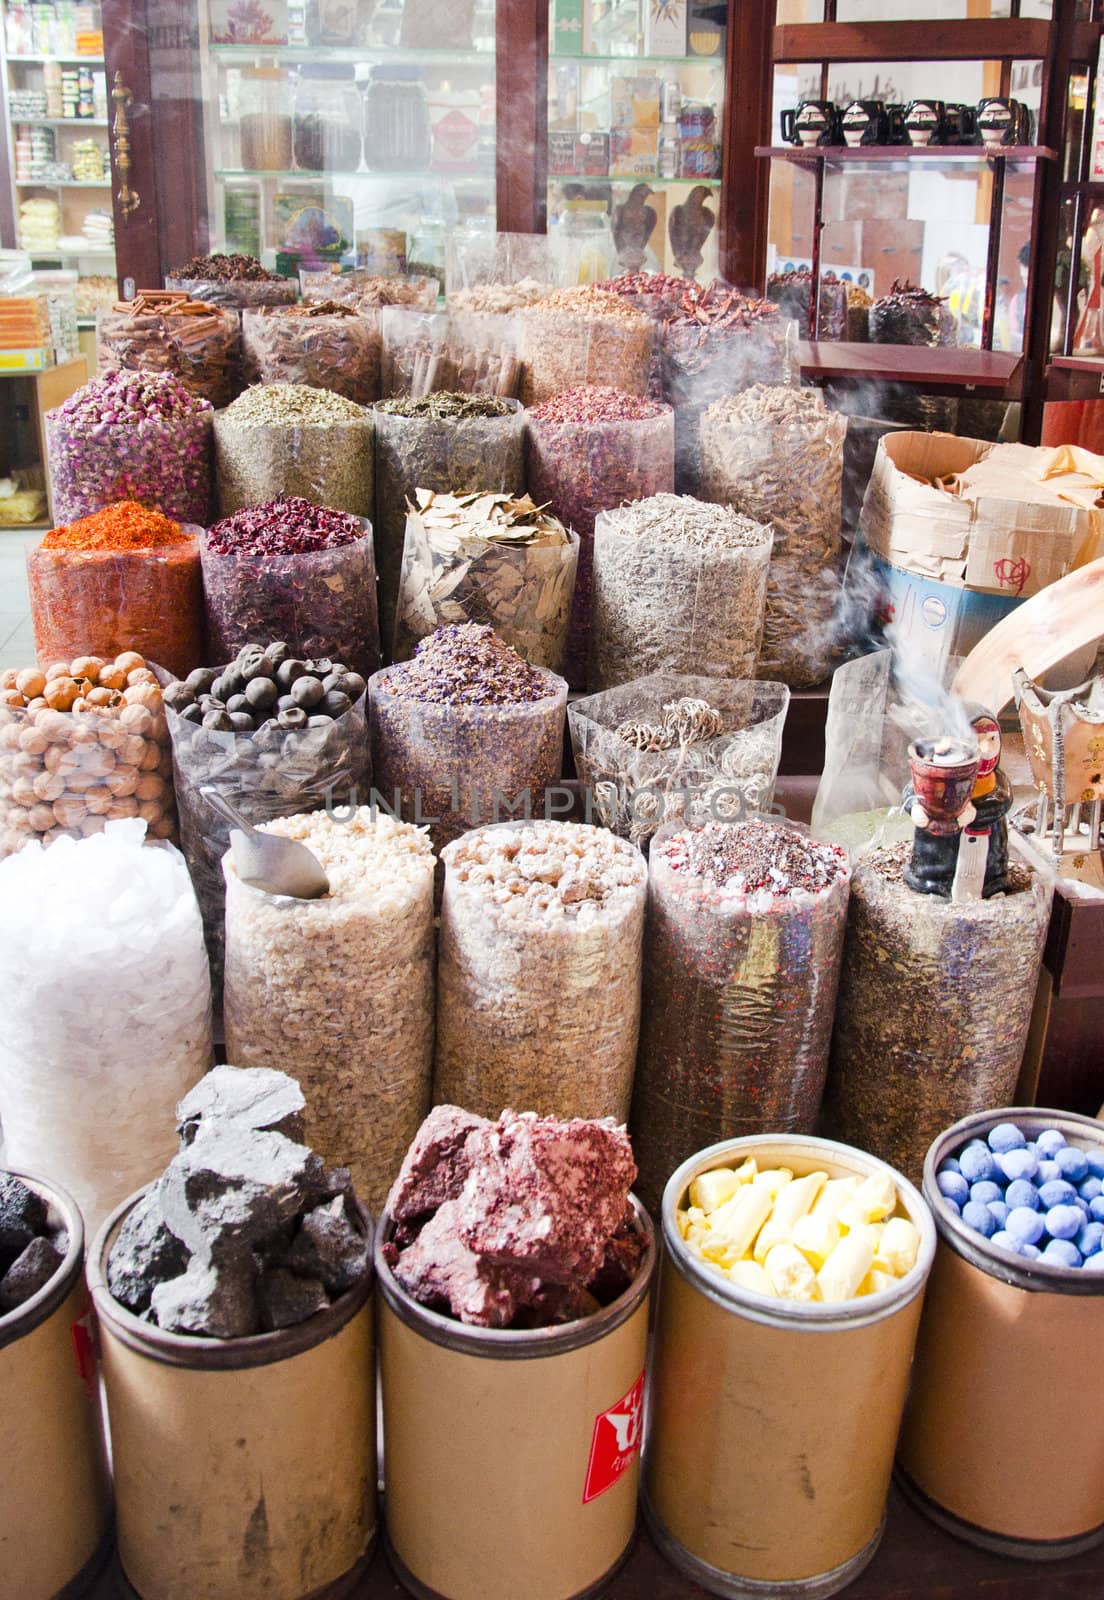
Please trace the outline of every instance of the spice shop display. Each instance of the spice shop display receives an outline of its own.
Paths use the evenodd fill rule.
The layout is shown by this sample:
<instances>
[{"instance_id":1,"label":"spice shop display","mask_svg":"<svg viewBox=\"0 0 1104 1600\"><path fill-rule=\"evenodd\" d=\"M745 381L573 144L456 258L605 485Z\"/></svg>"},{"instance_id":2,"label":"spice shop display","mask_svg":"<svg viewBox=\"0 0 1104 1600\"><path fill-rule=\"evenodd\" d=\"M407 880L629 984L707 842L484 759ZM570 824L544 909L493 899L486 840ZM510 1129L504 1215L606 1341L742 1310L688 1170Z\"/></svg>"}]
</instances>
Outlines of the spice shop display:
<instances>
[{"instance_id":1,"label":"spice shop display","mask_svg":"<svg viewBox=\"0 0 1104 1600\"><path fill-rule=\"evenodd\" d=\"M172 765L160 687L141 654L126 652L112 661L86 655L40 668L6 669L0 674L0 857L16 851L31 840L48 844L63 837L85 837L102 832L109 821L138 817L154 839L170 839L175 831Z\"/></svg>"},{"instance_id":2,"label":"spice shop display","mask_svg":"<svg viewBox=\"0 0 1104 1600\"><path fill-rule=\"evenodd\" d=\"M7 1161L25 1169L51 1172L72 1193L92 1230L121 1199L157 1173L171 1152L171 1107L210 1066L210 985L198 909L183 861L171 847L148 847L142 819L110 821L99 837L58 840L45 849L35 843L0 863L0 999L6 1026L0 1046L0 1106Z\"/></svg>"},{"instance_id":3,"label":"spice shop display","mask_svg":"<svg viewBox=\"0 0 1104 1600\"><path fill-rule=\"evenodd\" d=\"M827 1067L849 892L848 858L838 846L815 841L790 828L756 819L732 822L708 821L698 830L669 826L651 843L644 954L643 1015L632 1115L641 1200L656 1211L671 1172L696 1151L726 1136L770 1132L812 1133L816 1125ZM813 1272L783 1251L804 1291L796 1297L812 1298ZM786 1295L793 1286L765 1262L774 1292ZM792 1240L777 1227L766 1235L779 1244ZM831 1297L822 1282L819 1297Z\"/></svg>"},{"instance_id":4,"label":"spice shop display","mask_svg":"<svg viewBox=\"0 0 1104 1600\"><path fill-rule=\"evenodd\" d=\"M510 399L516 397L521 379L513 322L504 315L429 311L390 306L379 313L382 353L381 389L384 396L418 398L435 393L488 394Z\"/></svg>"},{"instance_id":5,"label":"spice shop display","mask_svg":"<svg viewBox=\"0 0 1104 1600\"><path fill-rule=\"evenodd\" d=\"M415 1140L390 1199L377 1246L386 1501L390 1557L407 1586L439 1595L505 1600L522 1593L548 1600L599 1590L627 1552L635 1528L650 1282L656 1255L652 1229L629 1192L636 1166L624 1130L611 1121L560 1121L507 1110L490 1121L444 1104L432 1112ZM435 1495L424 1494L423 1469L443 1438L463 1438L465 1449L443 1452ZM539 1504L537 1520L512 1508Z\"/></svg>"},{"instance_id":6,"label":"spice shop display","mask_svg":"<svg viewBox=\"0 0 1104 1600\"><path fill-rule=\"evenodd\" d=\"M797 337L806 340L813 337L814 280L811 268L797 268L770 275L767 280L766 290L767 298L778 306L782 315L796 324ZM848 337L848 288L832 274L826 273L820 277L818 338L840 340Z\"/></svg>"},{"instance_id":7,"label":"spice shop display","mask_svg":"<svg viewBox=\"0 0 1104 1600\"><path fill-rule=\"evenodd\" d=\"M588 817L647 850L650 839L664 822L737 819L766 810L771 803L781 750L782 732L790 695L785 685L659 673L572 702L567 711L576 771L584 792Z\"/></svg>"},{"instance_id":8,"label":"spice shop display","mask_svg":"<svg viewBox=\"0 0 1104 1600\"><path fill-rule=\"evenodd\" d=\"M200 661L203 647L203 595L198 528L183 526L132 501L124 501L50 531L27 555L27 576L37 658L47 664L78 654L113 658L121 652L138 652L175 673L185 673ZM100 682L93 691L93 706L124 687Z\"/></svg>"},{"instance_id":9,"label":"spice shop display","mask_svg":"<svg viewBox=\"0 0 1104 1600\"><path fill-rule=\"evenodd\" d=\"M225 1026L227 1055L241 1067L259 1067L278 1060L298 1080L311 1105L311 1139L325 1159L350 1169L359 1193L378 1212L430 1102L434 1008L433 852L425 832L364 807L347 812L299 815L265 824L262 831L303 842L320 862L331 884L328 894L312 901L270 894L241 881L232 851L223 859L227 885L226 920Z\"/></svg>"},{"instance_id":10,"label":"spice shop display","mask_svg":"<svg viewBox=\"0 0 1104 1600\"><path fill-rule=\"evenodd\" d=\"M443 494L420 488L408 511L393 656L396 661L408 660L419 641L445 624L467 622L484 623L526 660L561 673L565 658L579 541L559 520L534 504L531 498L475 492L464 495Z\"/></svg>"},{"instance_id":11,"label":"spice shop display","mask_svg":"<svg viewBox=\"0 0 1104 1600\"><path fill-rule=\"evenodd\" d=\"M311 305L320 301L334 301L351 306L363 313L388 307L415 307L431 310L438 298L438 284L435 278L414 274L383 275L361 268L338 272L332 270L302 268L299 279L304 301Z\"/></svg>"},{"instance_id":12,"label":"spice shop display","mask_svg":"<svg viewBox=\"0 0 1104 1600\"><path fill-rule=\"evenodd\" d=\"M245 311L242 316L242 367L247 382L303 384L330 391L363 405L379 398L380 338L376 317L359 315L352 307L330 300L314 304L285 307L266 307Z\"/></svg>"},{"instance_id":13,"label":"spice shop display","mask_svg":"<svg viewBox=\"0 0 1104 1600\"><path fill-rule=\"evenodd\" d=\"M1051 885L1017 862L1010 869L1004 894L961 902L909 888L905 875L913 848L903 843L875 849L854 870L825 1109L831 1131L889 1159L907 1173L920 1175L926 1149L941 1129L964 1114L1012 1099L1027 1038L1051 900ZM967 799L977 765L966 784Z\"/></svg>"},{"instance_id":14,"label":"spice shop display","mask_svg":"<svg viewBox=\"0 0 1104 1600\"><path fill-rule=\"evenodd\" d=\"M376 514L374 526L379 592L380 636L386 649L393 642L405 536L406 505L414 500L418 489L459 495L477 491L521 495L525 494L524 418L516 402L496 397L441 393L417 399L389 399L374 406Z\"/></svg>"},{"instance_id":15,"label":"spice shop display","mask_svg":"<svg viewBox=\"0 0 1104 1600\"><path fill-rule=\"evenodd\" d=\"M116 370L171 373L189 393L218 407L227 405L241 389L240 370L241 357L240 320L237 313L169 291L144 291L129 302L117 302L113 309L97 315L97 352L100 377Z\"/></svg>"},{"instance_id":16,"label":"spice shop display","mask_svg":"<svg viewBox=\"0 0 1104 1600\"><path fill-rule=\"evenodd\" d=\"M209 517L212 410L209 401L195 397L170 373L110 371L82 386L44 417L54 516L66 524L120 501L132 499L182 523L205 526Z\"/></svg>"},{"instance_id":17,"label":"spice shop display","mask_svg":"<svg viewBox=\"0 0 1104 1600\"><path fill-rule=\"evenodd\" d=\"M339 394L301 384L281 383L251 387L213 418L215 484L218 513L223 516L285 496L301 497L334 510L370 520L374 509L374 427L371 413Z\"/></svg>"},{"instance_id":18,"label":"spice shop display","mask_svg":"<svg viewBox=\"0 0 1104 1600\"><path fill-rule=\"evenodd\" d=\"M754 677L761 642L773 530L734 511L685 496L659 494L596 517L589 685L592 690L604 689L658 671L736 679Z\"/></svg>"},{"instance_id":19,"label":"spice shop display","mask_svg":"<svg viewBox=\"0 0 1104 1600\"><path fill-rule=\"evenodd\" d=\"M821 681L830 673L835 642L834 616L839 592L843 456L848 420L841 414L829 412L819 391L757 385L740 395L720 399L711 405L700 421L702 496L772 526L774 532L759 669L759 674L803 689Z\"/></svg>"},{"instance_id":20,"label":"spice shop display","mask_svg":"<svg viewBox=\"0 0 1104 1600\"><path fill-rule=\"evenodd\" d=\"M221 984L225 889L221 860L228 846L228 824L201 792L206 786L217 788L253 825L345 802L356 790L367 791L369 772L365 681L338 661L295 658L287 641L245 645L226 666L197 668L185 678L166 684L165 699L182 845L200 904L216 988Z\"/></svg>"},{"instance_id":21,"label":"spice shop display","mask_svg":"<svg viewBox=\"0 0 1104 1600\"><path fill-rule=\"evenodd\" d=\"M724 1141L690 1158L671 1176L662 1203L664 1262L653 1370L653 1408L644 1464L643 1511L661 1552L693 1582L714 1593L835 1594L870 1564L881 1538L897 1437L935 1240L931 1214L918 1192L894 1170L861 1151L806 1135L766 1134ZM794 1462L791 1471L771 1471L765 1463Z\"/></svg>"},{"instance_id":22,"label":"spice shop display","mask_svg":"<svg viewBox=\"0 0 1104 1600\"><path fill-rule=\"evenodd\" d=\"M504 1105L524 1105L543 1114L627 1117L638 1038L646 866L637 848L605 830L585 824L535 821L475 830L446 847L438 974L438 1014L434 1098L492 1116Z\"/></svg>"},{"instance_id":23,"label":"spice shop display","mask_svg":"<svg viewBox=\"0 0 1104 1600\"><path fill-rule=\"evenodd\" d=\"M1104 1128L1099 1121L1054 1110L1016 1107L986 1110L943 1131L924 1160L924 1190L940 1235L899 1448L899 1482L925 1515L962 1540L1021 1559L1050 1561L1094 1547L1103 1539L1104 1458L1097 1421L1104 1396L1104 1375L1095 1356L1104 1326L1104 1198ZM1032 1452L1031 1474L990 1470L992 1460L1009 1460L1026 1415L1047 1417L1048 1425ZM946 1451L947 1427L954 1428L958 1448ZM1070 1459L1079 1463L1074 1475L1064 1469ZM1038 1579L1038 1593L1052 1586ZM969 1339L954 1337L968 1327Z\"/></svg>"},{"instance_id":24,"label":"spice shop display","mask_svg":"<svg viewBox=\"0 0 1104 1600\"><path fill-rule=\"evenodd\" d=\"M528 407L583 384L606 383L633 395L647 395L652 346L652 322L624 299L588 284L557 291L516 314L517 353L523 367L521 398Z\"/></svg>"},{"instance_id":25,"label":"spice shop display","mask_svg":"<svg viewBox=\"0 0 1104 1600\"><path fill-rule=\"evenodd\" d=\"M869 334L871 342L918 346L946 346L957 344L957 323L945 300L905 280L895 279L889 294L875 301L869 310Z\"/></svg>"},{"instance_id":26,"label":"spice shop display","mask_svg":"<svg viewBox=\"0 0 1104 1600\"><path fill-rule=\"evenodd\" d=\"M546 791L554 790L561 768L567 684L555 674L527 662L487 626L472 623L444 626L418 644L411 659L376 674L370 683L373 780L380 797L408 821L427 826L437 849L470 828L511 815L539 816L553 803Z\"/></svg>"},{"instance_id":27,"label":"spice shop display","mask_svg":"<svg viewBox=\"0 0 1104 1600\"><path fill-rule=\"evenodd\" d=\"M119 1564L138 1592L179 1600L202 1593L210 1600L251 1600L331 1591L365 1570L375 1531L375 1400L365 1374L373 1373L371 1219L358 1201L346 1171L329 1169L304 1140L311 1118L297 1084L283 1072L217 1066L177 1106L179 1145L157 1183L121 1204L92 1243L88 1270L102 1359L114 1474Z\"/></svg>"},{"instance_id":28,"label":"spice shop display","mask_svg":"<svg viewBox=\"0 0 1104 1600\"><path fill-rule=\"evenodd\" d=\"M262 505L244 508L208 528L201 541L209 650L217 660L225 660L251 642L280 637L295 656L338 659L366 678L380 665L372 528L368 522L348 513L330 510L301 498L283 497ZM314 701L302 697L294 702L309 712Z\"/></svg>"},{"instance_id":29,"label":"spice shop display","mask_svg":"<svg viewBox=\"0 0 1104 1600\"><path fill-rule=\"evenodd\" d=\"M527 413L526 461L530 490L539 505L545 505L579 537L579 554L565 669L569 683L577 689L585 685L590 633L594 525L598 514L628 502L674 491L674 415L670 407L597 383L551 397Z\"/></svg>"},{"instance_id":30,"label":"spice shop display","mask_svg":"<svg viewBox=\"0 0 1104 1600\"><path fill-rule=\"evenodd\" d=\"M253 257L237 254L215 253L207 256L197 256L171 271L165 279L166 290L182 293L196 300L240 311L250 307L294 304L297 297L296 281L269 272Z\"/></svg>"}]
</instances>

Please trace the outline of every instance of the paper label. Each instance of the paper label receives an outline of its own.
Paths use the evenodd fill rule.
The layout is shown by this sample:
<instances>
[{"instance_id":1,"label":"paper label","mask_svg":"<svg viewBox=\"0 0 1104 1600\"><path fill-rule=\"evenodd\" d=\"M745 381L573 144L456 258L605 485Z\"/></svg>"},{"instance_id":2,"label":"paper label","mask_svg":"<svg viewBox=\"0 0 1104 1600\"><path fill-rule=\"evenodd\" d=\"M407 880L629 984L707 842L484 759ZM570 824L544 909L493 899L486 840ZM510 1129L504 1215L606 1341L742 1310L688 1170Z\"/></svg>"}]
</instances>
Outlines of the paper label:
<instances>
[{"instance_id":1,"label":"paper label","mask_svg":"<svg viewBox=\"0 0 1104 1600\"><path fill-rule=\"evenodd\" d=\"M643 1370L635 1383L621 1399L596 1417L583 1495L584 1505L595 1499L612 1486L632 1464L639 1452L642 1429L645 1374Z\"/></svg>"}]
</instances>

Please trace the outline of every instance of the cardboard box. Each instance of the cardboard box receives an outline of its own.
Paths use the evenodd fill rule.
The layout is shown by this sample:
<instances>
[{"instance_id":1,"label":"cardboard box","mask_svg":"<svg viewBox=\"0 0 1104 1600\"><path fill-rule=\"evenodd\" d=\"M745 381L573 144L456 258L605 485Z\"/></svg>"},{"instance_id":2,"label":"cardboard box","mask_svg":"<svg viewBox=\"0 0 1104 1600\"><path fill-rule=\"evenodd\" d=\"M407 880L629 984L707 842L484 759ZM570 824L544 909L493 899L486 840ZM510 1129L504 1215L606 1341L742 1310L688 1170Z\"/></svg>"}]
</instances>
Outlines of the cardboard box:
<instances>
[{"instance_id":1,"label":"cardboard box","mask_svg":"<svg viewBox=\"0 0 1104 1600\"><path fill-rule=\"evenodd\" d=\"M631 76L615 75L610 80L611 127L625 130L644 129L658 129L660 124L660 79L654 75Z\"/></svg>"},{"instance_id":2,"label":"cardboard box","mask_svg":"<svg viewBox=\"0 0 1104 1600\"><path fill-rule=\"evenodd\" d=\"M551 24L550 50L553 55L581 55L583 48L584 10L585 0L554 0Z\"/></svg>"},{"instance_id":3,"label":"cardboard box","mask_svg":"<svg viewBox=\"0 0 1104 1600\"><path fill-rule=\"evenodd\" d=\"M647 56L686 56L687 50L688 0L645 0L642 7L643 37L643 54Z\"/></svg>"},{"instance_id":4,"label":"cardboard box","mask_svg":"<svg viewBox=\"0 0 1104 1600\"><path fill-rule=\"evenodd\" d=\"M614 129L610 135L610 149L609 170L612 177L656 177L658 170L659 146L659 129Z\"/></svg>"},{"instance_id":5,"label":"cardboard box","mask_svg":"<svg viewBox=\"0 0 1104 1600\"><path fill-rule=\"evenodd\" d=\"M1000 446L947 434L905 431L887 435L879 442L859 524L868 547L892 567L947 586L1014 600L1027 598L1099 554L1104 520L1093 507L1097 489L1087 489L1093 470L1077 477L1043 479L1044 468L1055 465L1061 452L1016 445ZM937 488L928 480L964 472L984 461L990 464L984 491L963 499ZM1104 460L1079 451L1080 458L1104 471Z\"/></svg>"},{"instance_id":6,"label":"cardboard box","mask_svg":"<svg viewBox=\"0 0 1104 1600\"><path fill-rule=\"evenodd\" d=\"M42 371L52 364L52 352L45 347L0 350L0 372L25 372Z\"/></svg>"},{"instance_id":7,"label":"cardboard box","mask_svg":"<svg viewBox=\"0 0 1104 1600\"><path fill-rule=\"evenodd\" d=\"M575 164L574 171L576 175L591 177L605 177L609 175L610 152L610 133L587 132L578 135L575 141Z\"/></svg>"}]
</instances>

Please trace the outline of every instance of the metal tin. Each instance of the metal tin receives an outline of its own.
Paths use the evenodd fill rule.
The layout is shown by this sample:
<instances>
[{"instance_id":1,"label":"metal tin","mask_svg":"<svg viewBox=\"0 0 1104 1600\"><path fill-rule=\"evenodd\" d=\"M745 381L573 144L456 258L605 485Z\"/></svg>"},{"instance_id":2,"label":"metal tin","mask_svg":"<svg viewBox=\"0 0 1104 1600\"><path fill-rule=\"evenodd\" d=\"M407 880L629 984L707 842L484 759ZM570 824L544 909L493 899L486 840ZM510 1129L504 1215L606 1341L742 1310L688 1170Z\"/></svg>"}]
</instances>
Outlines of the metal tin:
<instances>
[{"instance_id":1,"label":"metal tin","mask_svg":"<svg viewBox=\"0 0 1104 1600\"><path fill-rule=\"evenodd\" d=\"M716 1144L684 1163L667 1182L662 1208L664 1255L654 1367L654 1393L644 1465L644 1509L650 1528L667 1558L709 1591L728 1597L826 1597L847 1586L870 1561L880 1540L897 1436L926 1281L935 1250L935 1227L920 1194L903 1176L872 1156L828 1140L797 1135L747 1137ZM917 1263L891 1290L838 1305L768 1300L731 1285L691 1252L678 1231L676 1213L692 1180L703 1171L740 1162L751 1154L764 1166L783 1165L799 1175L824 1169L831 1177L889 1175L921 1239Z\"/></svg>"},{"instance_id":2,"label":"metal tin","mask_svg":"<svg viewBox=\"0 0 1104 1600\"><path fill-rule=\"evenodd\" d=\"M1036 1108L1011 1108L976 1114L959 1121L933 1142L924 1165L923 1192L934 1212L940 1240L917 1351L914 1378L901 1436L898 1473L904 1487L930 1518L971 1544L1030 1560L1062 1559L1104 1541L1104 1364L1104 1276L1013 1257L968 1228L944 1201L935 1183L939 1164L969 1139L984 1136L999 1122L1013 1121L1028 1133L1052 1126L1079 1145L1104 1146L1104 1125L1085 1116Z\"/></svg>"},{"instance_id":3,"label":"metal tin","mask_svg":"<svg viewBox=\"0 0 1104 1600\"><path fill-rule=\"evenodd\" d=\"M391 1559L405 1586L424 1600L573 1600L600 1590L627 1554L634 1534L650 1287L655 1260L654 1230L643 1208L633 1200L637 1224L649 1247L633 1284L622 1296L589 1318L535 1331L495 1330L465 1325L419 1305L402 1289L382 1254L392 1226L385 1214L377 1243L387 1532Z\"/></svg>"},{"instance_id":4,"label":"metal tin","mask_svg":"<svg viewBox=\"0 0 1104 1600\"><path fill-rule=\"evenodd\" d=\"M87 1270L99 1322L116 1488L119 1557L127 1579L144 1600L334 1600L351 1592L368 1564L376 1524L375 1407L372 1272L329 1308L295 1327L228 1341L168 1333L125 1310L107 1289L106 1270L109 1248L139 1192L114 1211L96 1236Z\"/></svg>"},{"instance_id":5,"label":"metal tin","mask_svg":"<svg viewBox=\"0 0 1104 1600\"><path fill-rule=\"evenodd\" d=\"M69 1244L62 1266L40 1293L0 1319L0 1589L19 1600L57 1600L82 1593L108 1556L111 1533L111 1501L88 1297L83 1278L84 1231L80 1211L66 1191L21 1171L12 1173L49 1203L51 1221L66 1228Z\"/></svg>"}]
</instances>

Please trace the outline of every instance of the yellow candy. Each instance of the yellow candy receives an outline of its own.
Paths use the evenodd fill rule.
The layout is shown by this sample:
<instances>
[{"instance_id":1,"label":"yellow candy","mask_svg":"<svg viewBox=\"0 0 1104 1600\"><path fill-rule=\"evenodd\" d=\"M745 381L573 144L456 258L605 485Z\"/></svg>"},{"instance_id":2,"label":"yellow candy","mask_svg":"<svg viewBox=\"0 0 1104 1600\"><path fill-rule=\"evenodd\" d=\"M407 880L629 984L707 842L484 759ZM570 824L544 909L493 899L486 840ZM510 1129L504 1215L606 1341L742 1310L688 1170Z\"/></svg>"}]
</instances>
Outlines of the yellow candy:
<instances>
[{"instance_id":1,"label":"yellow candy","mask_svg":"<svg viewBox=\"0 0 1104 1600\"><path fill-rule=\"evenodd\" d=\"M815 1212L799 1218L793 1229L792 1241L816 1269L822 1267L838 1244L842 1236L841 1230L837 1222L829 1217L818 1217Z\"/></svg>"},{"instance_id":2,"label":"yellow candy","mask_svg":"<svg viewBox=\"0 0 1104 1600\"><path fill-rule=\"evenodd\" d=\"M793 1173L788 1169L781 1168L766 1170L758 1173L753 1180L755 1186L766 1189L774 1201L783 1189L793 1181Z\"/></svg>"},{"instance_id":3,"label":"yellow candy","mask_svg":"<svg viewBox=\"0 0 1104 1600\"><path fill-rule=\"evenodd\" d=\"M826 1219L838 1223L841 1210L853 1197L862 1181L858 1176L852 1177L831 1180L826 1183L813 1207L811 1214L820 1221Z\"/></svg>"},{"instance_id":4,"label":"yellow candy","mask_svg":"<svg viewBox=\"0 0 1104 1600\"><path fill-rule=\"evenodd\" d=\"M838 1244L817 1274L817 1284L823 1301L840 1302L854 1298L873 1263L876 1242L869 1227L856 1226Z\"/></svg>"},{"instance_id":5,"label":"yellow candy","mask_svg":"<svg viewBox=\"0 0 1104 1600\"><path fill-rule=\"evenodd\" d=\"M728 1269L726 1274L732 1283L744 1289L770 1297L776 1297L776 1291L769 1276L762 1267L753 1261L742 1260L735 1263Z\"/></svg>"},{"instance_id":6,"label":"yellow candy","mask_svg":"<svg viewBox=\"0 0 1104 1600\"><path fill-rule=\"evenodd\" d=\"M886 1223L877 1247L875 1266L898 1277L905 1275L916 1263L920 1239L919 1231L909 1219L901 1217L893 1217Z\"/></svg>"},{"instance_id":7,"label":"yellow candy","mask_svg":"<svg viewBox=\"0 0 1104 1600\"><path fill-rule=\"evenodd\" d=\"M708 1216L708 1240L702 1247L703 1254L709 1259L731 1265L747 1253L771 1209L771 1195L766 1187L754 1183L743 1185L734 1197Z\"/></svg>"},{"instance_id":8,"label":"yellow candy","mask_svg":"<svg viewBox=\"0 0 1104 1600\"><path fill-rule=\"evenodd\" d=\"M861 1182L854 1194L839 1214L839 1220L843 1226L851 1228L878 1221L891 1215L897 1203L896 1189L892 1179L887 1176L872 1176Z\"/></svg>"},{"instance_id":9,"label":"yellow candy","mask_svg":"<svg viewBox=\"0 0 1104 1600\"><path fill-rule=\"evenodd\" d=\"M701 1174L691 1182L689 1195L691 1206L708 1213L718 1208L734 1196L740 1186L750 1181L755 1177L757 1169L754 1159L748 1159L739 1169L719 1168Z\"/></svg>"},{"instance_id":10,"label":"yellow candy","mask_svg":"<svg viewBox=\"0 0 1104 1600\"><path fill-rule=\"evenodd\" d=\"M757 1261L762 1262L773 1246L792 1241L796 1223L810 1211L827 1180L827 1173L815 1172L786 1185L776 1198L772 1213L756 1240L754 1255Z\"/></svg>"},{"instance_id":11,"label":"yellow candy","mask_svg":"<svg viewBox=\"0 0 1104 1600\"><path fill-rule=\"evenodd\" d=\"M796 1301L809 1302L818 1298L817 1276L804 1256L792 1243L778 1243L768 1252L763 1265L763 1269L778 1295Z\"/></svg>"}]
</instances>

